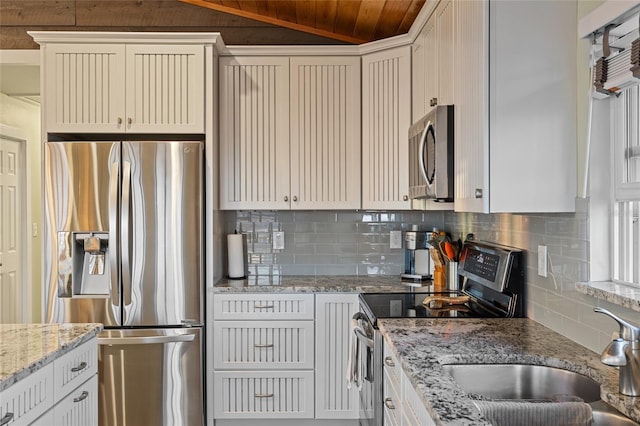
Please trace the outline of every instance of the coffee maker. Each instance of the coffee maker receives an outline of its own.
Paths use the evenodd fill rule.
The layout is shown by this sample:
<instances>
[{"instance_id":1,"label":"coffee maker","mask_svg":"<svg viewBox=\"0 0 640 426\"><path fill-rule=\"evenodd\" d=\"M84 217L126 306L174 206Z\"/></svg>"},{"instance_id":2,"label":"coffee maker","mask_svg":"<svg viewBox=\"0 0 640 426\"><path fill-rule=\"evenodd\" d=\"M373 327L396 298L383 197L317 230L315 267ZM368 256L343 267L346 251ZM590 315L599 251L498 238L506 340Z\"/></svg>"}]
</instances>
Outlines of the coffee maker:
<instances>
[{"instance_id":1,"label":"coffee maker","mask_svg":"<svg viewBox=\"0 0 640 426\"><path fill-rule=\"evenodd\" d=\"M404 239L405 243L405 264L404 273L400 274L402 279L408 279L416 281L428 280L432 278L431 271L431 261L429 249L431 247L428 242L432 232L424 231L419 231L417 225L413 225L411 231L405 231Z\"/></svg>"}]
</instances>

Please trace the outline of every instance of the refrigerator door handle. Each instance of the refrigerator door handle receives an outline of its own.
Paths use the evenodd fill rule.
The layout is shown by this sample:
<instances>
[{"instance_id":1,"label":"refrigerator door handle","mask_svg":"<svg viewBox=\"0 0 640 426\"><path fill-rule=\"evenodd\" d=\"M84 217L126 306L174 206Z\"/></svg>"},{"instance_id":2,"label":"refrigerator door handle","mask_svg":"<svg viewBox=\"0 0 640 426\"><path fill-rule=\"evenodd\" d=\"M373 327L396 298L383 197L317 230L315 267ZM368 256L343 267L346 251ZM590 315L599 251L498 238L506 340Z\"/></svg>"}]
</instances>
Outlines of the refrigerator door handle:
<instances>
[{"instance_id":1,"label":"refrigerator door handle","mask_svg":"<svg viewBox=\"0 0 640 426\"><path fill-rule=\"evenodd\" d=\"M149 344L161 344L177 342L190 342L195 340L196 334L178 334L174 335L152 336L130 337L98 337L98 345L126 345Z\"/></svg>"},{"instance_id":2,"label":"refrigerator door handle","mask_svg":"<svg viewBox=\"0 0 640 426\"><path fill-rule=\"evenodd\" d=\"M123 295L123 305L127 306L131 304L131 264L130 260L131 242L130 238L131 220L131 163L123 160L122 194L121 209L121 235L122 271Z\"/></svg>"},{"instance_id":3,"label":"refrigerator door handle","mask_svg":"<svg viewBox=\"0 0 640 426\"><path fill-rule=\"evenodd\" d=\"M111 252L109 256L110 262L110 287L111 304L115 306L120 306L120 300L118 280L118 257L116 254L118 244L117 240L118 234L118 215L117 211L118 203L118 185L120 178L119 174L120 162L114 162L111 166L109 188L109 236L108 240L109 248Z\"/></svg>"}]
</instances>

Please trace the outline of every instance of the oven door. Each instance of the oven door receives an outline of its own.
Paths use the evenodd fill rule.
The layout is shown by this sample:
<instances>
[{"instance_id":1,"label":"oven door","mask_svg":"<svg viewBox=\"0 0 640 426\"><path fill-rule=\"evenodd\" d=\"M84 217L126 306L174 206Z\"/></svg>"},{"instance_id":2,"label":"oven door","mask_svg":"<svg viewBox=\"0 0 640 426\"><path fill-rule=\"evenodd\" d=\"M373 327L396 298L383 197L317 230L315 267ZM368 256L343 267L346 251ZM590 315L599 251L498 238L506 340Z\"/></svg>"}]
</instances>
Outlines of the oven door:
<instances>
[{"instance_id":1,"label":"oven door","mask_svg":"<svg viewBox=\"0 0 640 426\"><path fill-rule=\"evenodd\" d=\"M358 350L357 365L360 387L359 393L360 407L360 411L359 418L361 426L382 426L383 422L383 408L382 404L383 384L382 347L382 340L380 332L369 322L364 314L357 312L353 319L358 321L352 331L354 333L358 343Z\"/></svg>"}]
</instances>

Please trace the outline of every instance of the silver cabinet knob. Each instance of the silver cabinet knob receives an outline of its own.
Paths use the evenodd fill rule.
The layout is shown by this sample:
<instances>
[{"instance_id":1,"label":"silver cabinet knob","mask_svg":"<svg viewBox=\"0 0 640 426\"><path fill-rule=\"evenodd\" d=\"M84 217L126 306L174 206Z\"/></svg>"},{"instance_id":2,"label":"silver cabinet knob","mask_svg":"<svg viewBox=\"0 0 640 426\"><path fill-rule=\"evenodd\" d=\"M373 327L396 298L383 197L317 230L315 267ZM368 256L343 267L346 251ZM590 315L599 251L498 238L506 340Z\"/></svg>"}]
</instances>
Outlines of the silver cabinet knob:
<instances>
[{"instance_id":1,"label":"silver cabinet knob","mask_svg":"<svg viewBox=\"0 0 640 426\"><path fill-rule=\"evenodd\" d=\"M395 410L395 406L391 398L385 398L384 403L387 409L391 410Z\"/></svg>"},{"instance_id":2,"label":"silver cabinet knob","mask_svg":"<svg viewBox=\"0 0 640 426\"><path fill-rule=\"evenodd\" d=\"M289 200L288 196L285 195L284 198L284 202L288 202Z\"/></svg>"},{"instance_id":3,"label":"silver cabinet knob","mask_svg":"<svg viewBox=\"0 0 640 426\"><path fill-rule=\"evenodd\" d=\"M408 201L409 199L410 198L406 195L403 195L403 201Z\"/></svg>"},{"instance_id":4,"label":"silver cabinet knob","mask_svg":"<svg viewBox=\"0 0 640 426\"><path fill-rule=\"evenodd\" d=\"M435 98L430 99L430 106L432 107L437 105L438 104L438 100L437 97L433 97Z\"/></svg>"},{"instance_id":5,"label":"silver cabinet knob","mask_svg":"<svg viewBox=\"0 0 640 426\"><path fill-rule=\"evenodd\" d=\"M391 357L385 357L384 361L385 365L389 366L390 367L395 367L395 363L393 361Z\"/></svg>"},{"instance_id":6,"label":"silver cabinet knob","mask_svg":"<svg viewBox=\"0 0 640 426\"><path fill-rule=\"evenodd\" d=\"M295 194L292 199L294 202L297 202L298 200L297 196Z\"/></svg>"},{"instance_id":7,"label":"silver cabinet knob","mask_svg":"<svg viewBox=\"0 0 640 426\"><path fill-rule=\"evenodd\" d=\"M127 120L128 124L131 125L132 123L132 119L130 116Z\"/></svg>"},{"instance_id":8,"label":"silver cabinet knob","mask_svg":"<svg viewBox=\"0 0 640 426\"><path fill-rule=\"evenodd\" d=\"M123 121L121 117L118 117L117 120L117 124L120 125L121 125Z\"/></svg>"}]
</instances>

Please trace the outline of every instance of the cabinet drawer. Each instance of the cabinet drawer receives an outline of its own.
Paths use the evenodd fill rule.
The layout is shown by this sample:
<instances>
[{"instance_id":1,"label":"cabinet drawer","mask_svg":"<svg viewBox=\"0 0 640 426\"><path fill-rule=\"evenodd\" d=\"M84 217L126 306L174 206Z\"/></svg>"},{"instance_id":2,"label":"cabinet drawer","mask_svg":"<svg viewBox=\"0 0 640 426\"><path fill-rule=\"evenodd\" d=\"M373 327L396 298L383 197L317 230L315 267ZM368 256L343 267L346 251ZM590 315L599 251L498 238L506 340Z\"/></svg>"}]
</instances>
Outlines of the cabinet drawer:
<instances>
[{"instance_id":1,"label":"cabinet drawer","mask_svg":"<svg viewBox=\"0 0 640 426\"><path fill-rule=\"evenodd\" d=\"M214 369L267 369L272 368L295 369L314 369L314 321L214 321Z\"/></svg>"},{"instance_id":2,"label":"cabinet drawer","mask_svg":"<svg viewBox=\"0 0 640 426\"><path fill-rule=\"evenodd\" d=\"M310 419L314 417L314 371L275 371L273 372L214 372L214 417L218 419L281 418L305 418Z\"/></svg>"},{"instance_id":3,"label":"cabinet drawer","mask_svg":"<svg viewBox=\"0 0 640 426\"><path fill-rule=\"evenodd\" d=\"M289 320L314 320L314 298L313 294L273 294L265 293L263 294L218 294L214 295L214 319L219 320L256 320L260 319Z\"/></svg>"},{"instance_id":4,"label":"cabinet drawer","mask_svg":"<svg viewBox=\"0 0 640 426\"><path fill-rule=\"evenodd\" d=\"M385 342L384 348L383 367L385 374L385 381L387 378L399 393L400 390L401 377L403 373L400 365L395 356Z\"/></svg>"},{"instance_id":5,"label":"cabinet drawer","mask_svg":"<svg viewBox=\"0 0 640 426\"><path fill-rule=\"evenodd\" d=\"M95 374L93 377L74 390L57 404L54 408L54 425L70 425L97 426L98 414L98 378Z\"/></svg>"},{"instance_id":6,"label":"cabinet drawer","mask_svg":"<svg viewBox=\"0 0 640 426\"><path fill-rule=\"evenodd\" d=\"M32 422L48 410L54 404L53 395L53 363L48 364L0 393L0 419L8 418L12 416L13 420L7 424L14 426L26 425Z\"/></svg>"},{"instance_id":7,"label":"cabinet drawer","mask_svg":"<svg viewBox=\"0 0 640 426\"><path fill-rule=\"evenodd\" d=\"M400 387L392 382L387 370L384 371L384 385L383 400L384 404L383 408L384 412L385 424L397 425L401 425L401 417L402 401L400 397Z\"/></svg>"},{"instance_id":8,"label":"cabinet drawer","mask_svg":"<svg viewBox=\"0 0 640 426\"><path fill-rule=\"evenodd\" d=\"M57 398L59 399L66 395L78 386L97 373L97 364L98 360L97 349L97 338L94 338L54 361L54 391Z\"/></svg>"}]
</instances>

